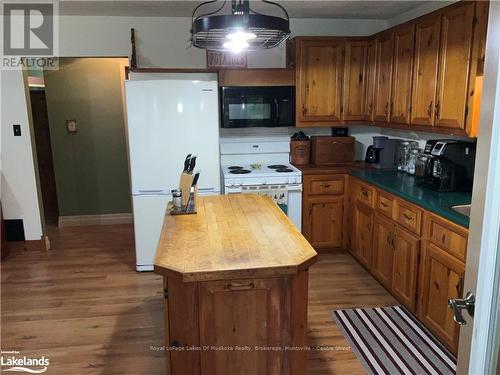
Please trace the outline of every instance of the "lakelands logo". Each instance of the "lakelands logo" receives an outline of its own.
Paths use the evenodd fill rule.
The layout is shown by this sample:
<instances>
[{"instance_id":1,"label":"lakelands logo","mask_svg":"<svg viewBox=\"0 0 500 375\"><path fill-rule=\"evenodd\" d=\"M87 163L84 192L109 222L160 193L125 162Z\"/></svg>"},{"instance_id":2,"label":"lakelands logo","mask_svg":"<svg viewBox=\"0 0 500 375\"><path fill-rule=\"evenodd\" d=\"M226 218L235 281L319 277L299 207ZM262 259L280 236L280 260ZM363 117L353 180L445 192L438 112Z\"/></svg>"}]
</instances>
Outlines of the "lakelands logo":
<instances>
[{"instance_id":1,"label":"lakelands logo","mask_svg":"<svg viewBox=\"0 0 500 375\"><path fill-rule=\"evenodd\" d=\"M58 41L58 1L42 0L35 0L30 1L14 0L2 1L3 20L2 53L1 65L5 69L33 68L36 69L57 69Z\"/></svg>"},{"instance_id":2,"label":"lakelands logo","mask_svg":"<svg viewBox=\"0 0 500 375\"><path fill-rule=\"evenodd\" d=\"M49 359L44 356L40 357L29 357L20 355L20 352L16 351L3 351L2 349L0 358L1 372L24 372L34 374L40 374L46 372L50 363Z\"/></svg>"}]
</instances>

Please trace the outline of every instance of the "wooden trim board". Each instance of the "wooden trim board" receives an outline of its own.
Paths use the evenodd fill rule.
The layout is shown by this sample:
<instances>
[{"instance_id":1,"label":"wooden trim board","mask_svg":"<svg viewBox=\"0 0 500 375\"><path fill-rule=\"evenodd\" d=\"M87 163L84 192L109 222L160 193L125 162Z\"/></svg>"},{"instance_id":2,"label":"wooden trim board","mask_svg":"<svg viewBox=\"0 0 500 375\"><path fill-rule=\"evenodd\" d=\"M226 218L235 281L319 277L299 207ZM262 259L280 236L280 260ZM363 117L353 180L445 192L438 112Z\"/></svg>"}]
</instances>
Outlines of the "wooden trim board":
<instances>
[{"instance_id":1,"label":"wooden trim board","mask_svg":"<svg viewBox=\"0 0 500 375\"><path fill-rule=\"evenodd\" d=\"M59 216L58 225L60 227L95 225L123 224L133 223L133 217L132 213L119 213L117 214L88 215L61 216Z\"/></svg>"}]
</instances>

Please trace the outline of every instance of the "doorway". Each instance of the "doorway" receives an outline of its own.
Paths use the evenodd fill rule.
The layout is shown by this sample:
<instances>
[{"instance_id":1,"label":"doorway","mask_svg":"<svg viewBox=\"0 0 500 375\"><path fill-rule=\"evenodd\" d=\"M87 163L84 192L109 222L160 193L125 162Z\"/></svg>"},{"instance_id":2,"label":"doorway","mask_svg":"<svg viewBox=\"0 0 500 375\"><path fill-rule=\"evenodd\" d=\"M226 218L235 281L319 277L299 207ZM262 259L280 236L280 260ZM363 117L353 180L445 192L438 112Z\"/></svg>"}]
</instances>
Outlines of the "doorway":
<instances>
[{"instance_id":1,"label":"doorway","mask_svg":"<svg viewBox=\"0 0 500 375\"><path fill-rule=\"evenodd\" d=\"M46 98L45 92L44 88L30 88L30 97L37 159L39 172L40 188L43 205L43 212L46 225L57 225L58 221L59 211L52 150Z\"/></svg>"}]
</instances>

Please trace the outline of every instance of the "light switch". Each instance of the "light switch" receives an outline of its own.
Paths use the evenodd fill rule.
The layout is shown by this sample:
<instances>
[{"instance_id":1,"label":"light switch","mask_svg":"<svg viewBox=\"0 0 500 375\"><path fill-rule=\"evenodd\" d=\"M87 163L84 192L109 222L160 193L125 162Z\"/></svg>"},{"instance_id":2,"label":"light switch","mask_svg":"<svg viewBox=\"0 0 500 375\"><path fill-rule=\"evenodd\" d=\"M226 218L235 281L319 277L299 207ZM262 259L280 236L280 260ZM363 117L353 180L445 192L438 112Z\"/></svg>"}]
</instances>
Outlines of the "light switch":
<instances>
[{"instance_id":1,"label":"light switch","mask_svg":"<svg viewBox=\"0 0 500 375\"><path fill-rule=\"evenodd\" d=\"M21 128L20 124L14 124L13 126L13 130L14 136L21 136Z\"/></svg>"}]
</instances>

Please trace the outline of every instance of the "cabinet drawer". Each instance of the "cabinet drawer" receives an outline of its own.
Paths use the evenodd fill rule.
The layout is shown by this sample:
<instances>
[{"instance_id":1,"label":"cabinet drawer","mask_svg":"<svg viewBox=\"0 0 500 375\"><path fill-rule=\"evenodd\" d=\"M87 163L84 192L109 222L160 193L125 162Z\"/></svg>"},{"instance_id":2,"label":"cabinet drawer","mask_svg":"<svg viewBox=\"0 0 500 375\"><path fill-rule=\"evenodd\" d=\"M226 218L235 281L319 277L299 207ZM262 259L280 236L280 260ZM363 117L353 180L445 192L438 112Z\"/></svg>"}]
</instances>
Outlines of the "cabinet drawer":
<instances>
[{"instance_id":1,"label":"cabinet drawer","mask_svg":"<svg viewBox=\"0 0 500 375\"><path fill-rule=\"evenodd\" d=\"M429 226L428 233L430 242L462 261L465 262L466 258L467 240L467 230L433 215L429 215Z\"/></svg>"},{"instance_id":2,"label":"cabinet drawer","mask_svg":"<svg viewBox=\"0 0 500 375\"><path fill-rule=\"evenodd\" d=\"M394 198L390 195L380 191L377 191L376 202L375 207L378 212L392 219L394 215L395 211L396 203Z\"/></svg>"},{"instance_id":3,"label":"cabinet drawer","mask_svg":"<svg viewBox=\"0 0 500 375\"><path fill-rule=\"evenodd\" d=\"M313 195L326 194L343 194L344 190L344 177L334 178L328 177L330 178L319 180L314 180L310 181L309 190L309 194Z\"/></svg>"},{"instance_id":4,"label":"cabinet drawer","mask_svg":"<svg viewBox=\"0 0 500 375\"><path fill-rule=\"evenodd\" d=\"M355 186L355 191L354 193L355 199L371 207L372 208L374 207L375 195L375 189L369 185L365 184L361 182L357 182Z\"/></svg>"},{"instance_id":5,"label":"cabinet drawer","mask_svg":"<svg viewBox=\"0 0 500 375\"><path fill-rule=\"evenodd\" d=\"M401 225L407 229L419 235L420 235L421 231L422 214L422 210L410 205L403 201L398 201L397 208L396 221Z\"/></svg>"}]
</instances>

